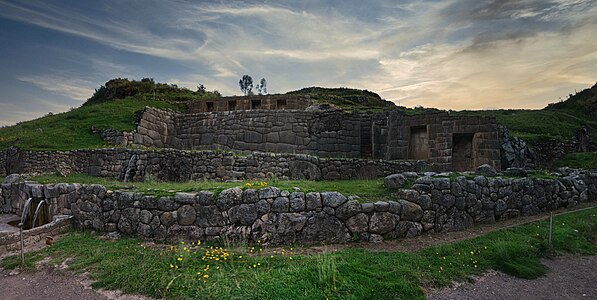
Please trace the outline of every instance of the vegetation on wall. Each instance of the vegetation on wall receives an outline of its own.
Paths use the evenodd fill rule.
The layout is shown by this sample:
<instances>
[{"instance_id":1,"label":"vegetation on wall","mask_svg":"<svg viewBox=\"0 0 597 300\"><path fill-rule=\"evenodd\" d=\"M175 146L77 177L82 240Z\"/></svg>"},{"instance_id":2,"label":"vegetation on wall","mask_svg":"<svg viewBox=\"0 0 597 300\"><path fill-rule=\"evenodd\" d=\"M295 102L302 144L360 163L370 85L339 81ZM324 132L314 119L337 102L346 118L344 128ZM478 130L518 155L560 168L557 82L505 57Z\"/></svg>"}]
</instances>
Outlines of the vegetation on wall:
<instances>
[{"instance_id":1,"label":"vegetation on wall","mask_svg":"<svg viewBox=\"0 0 597 300\"><path fill-rule=\"evenodd\" d=\"M558 162L558 166L565 166L573 168L592 169L597 169L597 152L588 152L586 153L571 153L566 155L562 160Z\"/></svg>"}]
</instances>

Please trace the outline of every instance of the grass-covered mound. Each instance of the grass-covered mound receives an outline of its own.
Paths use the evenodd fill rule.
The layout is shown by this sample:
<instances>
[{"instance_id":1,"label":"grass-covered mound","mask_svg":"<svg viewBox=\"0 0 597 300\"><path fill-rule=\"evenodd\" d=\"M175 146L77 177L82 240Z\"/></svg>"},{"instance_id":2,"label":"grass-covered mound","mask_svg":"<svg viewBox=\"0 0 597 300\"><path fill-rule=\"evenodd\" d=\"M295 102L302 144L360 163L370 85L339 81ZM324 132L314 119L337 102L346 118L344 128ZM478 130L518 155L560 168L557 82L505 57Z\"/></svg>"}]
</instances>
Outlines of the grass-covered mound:
<instances>
[{"instance_id":1,"label":"grass-covered mound","mask_svg":"<svg viewBox=\"0 0 597 300\"><path fill-rule=\"evenodd\" d=\"M100 137L91 131L92 126L101 129L111 128L123 131L130 131L135 129L135 116L147 106L159 108L165 108L177 110L185 110L185 105L179 100L192 100L219 97L219 92L193 91L166 84L156 83L151 79L143 79L139 81L124 79L115 79L109 81L98 89L91 98L80 107L67 112L56 114L51 114L34 120L22 122L16 125L3 128L0 128L0 151L12 146L27 150L68 150L92 148L98 148L108 146Z\"/></svg>"},{"instance_id":2,"label":"grass-covered mound","mask_svg":"<svg viewBox=\"0 0 597 300\"><path fill-rule=\"evenodd\" d=\"M540 110L531 110L513 109L466 111L451 112L452 115L470 115L495 116L498 124L506 126L512 135L522 138L532 143L541 139L552 138L566 140L570 140L574 135L577 129L584 126L588 128L589 134L593 142L597 141L597 83L592 87L581 91L573 95L571 93L567 100L549 105L545 108Z\"/></svg>"},{"instance_id":3,"label":"grass-covered mound","mask_svg":"<svg viewBox=\"0 0 597 300\"><path fill-rule=\"evenodd\" d=\"M292 95L308 96L309 98L317 103L325 103L332 104L340 108L348 110L353 109L371 109L394 108L398 107L393 102L384 100L377 94L372 91L347 88L333 88L310 87L286 93Z\"/></svg>"}]
</instances>

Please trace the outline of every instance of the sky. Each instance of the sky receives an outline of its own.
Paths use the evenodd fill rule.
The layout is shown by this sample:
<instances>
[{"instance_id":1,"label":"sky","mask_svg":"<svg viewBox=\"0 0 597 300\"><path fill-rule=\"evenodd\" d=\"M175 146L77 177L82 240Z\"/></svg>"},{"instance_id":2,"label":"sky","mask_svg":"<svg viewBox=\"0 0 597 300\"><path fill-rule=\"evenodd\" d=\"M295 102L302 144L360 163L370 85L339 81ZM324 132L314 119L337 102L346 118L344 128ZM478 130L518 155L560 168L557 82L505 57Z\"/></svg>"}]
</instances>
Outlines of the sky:
<instances>
[{"instance_id":1,"label":"sky","mask_svg":"<svg viewBox=\"0 0 597 300\"><path fill-rule=\"evenodd\" d=\"M492 0L393 1L357 0L258 1L106 0L102 1L58 0L0 0L0 127L52 113L59 113L81 105L100 85L113 78L141 79L145 77L194 89L201 83L209 90L217 90L226 96L242 95L237 82L246 73L256 81L266 77L269 93L284 93L310 86L359 88L376 92L386 99L407 107L422 106L449 109L541 108L591 86L597 81L597 0Z\"/></svg>"}]
</instances>

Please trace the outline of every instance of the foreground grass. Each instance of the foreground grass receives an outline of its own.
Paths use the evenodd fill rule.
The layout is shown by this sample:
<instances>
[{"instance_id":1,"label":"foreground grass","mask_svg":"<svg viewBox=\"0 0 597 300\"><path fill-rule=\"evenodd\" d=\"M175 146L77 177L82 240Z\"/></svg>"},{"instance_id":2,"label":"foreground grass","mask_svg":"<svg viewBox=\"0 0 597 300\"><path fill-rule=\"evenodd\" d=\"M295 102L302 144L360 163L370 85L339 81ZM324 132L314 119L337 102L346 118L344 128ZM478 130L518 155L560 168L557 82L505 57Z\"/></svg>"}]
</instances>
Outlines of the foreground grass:
<instances>
[{"instance_id":1,"label":"foreground grass","mask_svg":"<svg viewBox=\"0 0 597 300\"><path fill-rule=\"evenodd\" d=\"M269 186L273 186L291 192L298 188L303 192L315 192L332 191L339 192L346 196L350 196L355 195L360 197L360 201L370 201L389 200L393 198L393 191L384 187L383 183L383 179L365 180L340 180L328 181L292 180L248 181L225 182L211 181L192 181L179 183L175 182L160 182L153 180L147 180L144 182L124 182L111 178L94 177L82 174L72 174L66 177L54 175L44 175L31 178L33 180L45 184L68 183L93 184L99 184L113 190L125 190L139 192L149 195L162 196L168 196L173 195L177 192L188 192L211 191L217 194L225 189L237 187L260 189Z\"/></svg>"},{"instance_id":2,"label":"foreground grass","mask_svg":"<svg viewBox=\"0 0 597 300\"><path fill-rule=\"evenodd\" d=\"M77 273L87 272L95 280L94 287L122 290L127 293L139 293L155 297L216 299L321 299L325 298L348 299L423 299L422 286L444 286L455 280L463 280L492 268L523 278L535 278L548 272L538 259L547 254L548 222L542 221L510 229L501 230L476 238L448 245L435 246L412 253L382 253L359 249L350 249L316 255L296 254L292 248L264 249L259 245L230 248L211 247L184 244L146 247L137 239L106 240L89 233L73 233L61 239L52 247L27 255L27 266L33 266L35 262L49 256L54 264L69 258L69 267ZM557 254L564 252L586 255L597 254L597 207L583 211L556 216L554 228L554 249ZM18 257L10 257L0 263L5 269L18 266Z\"/></svg>"}]
</instances>

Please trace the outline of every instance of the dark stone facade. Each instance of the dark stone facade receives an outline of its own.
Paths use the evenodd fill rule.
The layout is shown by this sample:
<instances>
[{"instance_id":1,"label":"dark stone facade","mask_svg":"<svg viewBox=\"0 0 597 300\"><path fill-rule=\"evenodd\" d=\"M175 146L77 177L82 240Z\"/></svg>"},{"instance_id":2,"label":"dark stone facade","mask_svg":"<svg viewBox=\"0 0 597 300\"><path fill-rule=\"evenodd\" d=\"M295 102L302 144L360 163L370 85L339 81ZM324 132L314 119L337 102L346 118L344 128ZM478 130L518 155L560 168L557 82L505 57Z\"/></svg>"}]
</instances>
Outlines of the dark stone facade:
<instances>
[{"instance_id":1,"label":"dark stone facade","mask_svg":"<svg viewBox=\"0 0 597 300\"><path fill-rule=\"evenodd\" d=\"M396 111L372 112L346 112L334 110L246 110L185 114L147 107L134 134L134 144L149 147L184 149L251 151L282 153L298 153L329 157L399 160L415 159L426 160L434 170L471 170L484 163L500 169L500 147L495 119L487 117L451 117L446 113L439 113L414 116L408 116Z\"/></svg>"}]
</instances>

